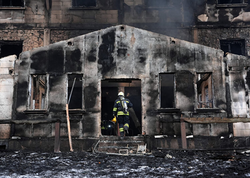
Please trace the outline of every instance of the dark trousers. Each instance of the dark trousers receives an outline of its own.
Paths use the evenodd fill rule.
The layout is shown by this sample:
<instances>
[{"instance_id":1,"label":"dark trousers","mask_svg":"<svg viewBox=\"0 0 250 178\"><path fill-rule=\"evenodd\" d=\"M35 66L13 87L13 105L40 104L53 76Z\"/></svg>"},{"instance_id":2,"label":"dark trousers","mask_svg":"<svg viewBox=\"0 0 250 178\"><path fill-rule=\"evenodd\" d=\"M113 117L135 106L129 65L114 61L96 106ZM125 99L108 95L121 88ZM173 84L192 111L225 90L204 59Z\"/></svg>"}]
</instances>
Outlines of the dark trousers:
<instances>
[{"instance_id":1,"label":"dark trousers","mask_svg":"<svg viewBox=\"0 0 250 178\"><path fill-rule=\"evenodd\" d=\"M124 127L127 127L128 129L130 122L130 120L128 115L120 115L118 116L118 120L119 126L120 136L124 136Z\"/></svg>"}]
</instances>

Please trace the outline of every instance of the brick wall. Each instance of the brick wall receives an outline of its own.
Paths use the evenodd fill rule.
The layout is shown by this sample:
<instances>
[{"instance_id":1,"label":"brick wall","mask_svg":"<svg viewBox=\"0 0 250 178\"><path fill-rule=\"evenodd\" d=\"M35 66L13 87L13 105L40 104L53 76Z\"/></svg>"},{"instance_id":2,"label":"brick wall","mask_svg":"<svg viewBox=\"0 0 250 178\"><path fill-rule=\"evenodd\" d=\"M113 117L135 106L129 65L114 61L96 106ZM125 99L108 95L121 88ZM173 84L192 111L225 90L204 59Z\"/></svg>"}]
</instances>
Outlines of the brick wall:
<instances>
[{"instance_id":1,"label":"brick wall","mask_svg":"<svg viewBox=\"0 0 250 178\"><path fill-rule=\"evenodd\" d=\"M250 28L239 28L241 27L235 28L218 28L214 27L216 28L206 28L198 29L198 43L203 45L208 46L215 48L220 49L220 40L225 39L245 39L246 44L245 47L246 54L244 55L250 56L250 44L249 46L250 38L249 36Z\"/></svg>"},{"instance_id":2,"label":"brick wall","mask_svg":"<svg viewBox=\"0 0 250 178\"><path fill-rule=\"evenodd\" d=\"M43 46L43 37L44 33L43 30L25 30L11 29L8 29L4 30L0 30L0 40L9 41L23 41L23 51L31 50L31 49Z\"/></svg>"}]
</instances>

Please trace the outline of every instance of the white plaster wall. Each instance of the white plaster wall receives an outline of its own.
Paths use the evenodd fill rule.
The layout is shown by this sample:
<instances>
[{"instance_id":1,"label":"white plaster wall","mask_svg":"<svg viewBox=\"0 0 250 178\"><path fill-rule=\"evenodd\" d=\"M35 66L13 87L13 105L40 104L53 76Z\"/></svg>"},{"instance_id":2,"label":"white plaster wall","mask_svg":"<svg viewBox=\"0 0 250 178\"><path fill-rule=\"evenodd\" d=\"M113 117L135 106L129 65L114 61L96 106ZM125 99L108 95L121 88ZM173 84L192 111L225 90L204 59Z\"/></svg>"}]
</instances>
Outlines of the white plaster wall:
<instances>
[{"instance_id":1,"label":"white plaster wall","mask_svg":"<svg viewBox=\"0 0 250 178\"><path fill-rule=\"evenodd\" d=\"M249 137L250 135L250 123L234 123L233 126L234 136L237 137Z\"/></svg>"},{"instance_id":2,"label":"white plaster wall","mask_svg":"<svg viewBox=\"0 0 250 178\"><path fill-rule=\"evenodd\" d=\"M12 119L11 118L12 114L13 94L14 82L14 78L11 72L9 71L13 71L14 67L15 59L16 61L16 56L14 55L6 57L0 59L0 120ZM0 139L4 139L9 138L11 125L9 124L0 124Z\"/></svg>"},{"instance_id":3,"label":"white plaster wall","mask_svg":"<svg viewBox=\"0 0 250 178\"><path fill-rule=\"evenodd\" d=\"M223 135L223 134L228 132L228 124L226 123L214 123L210 124L193 124L193 135L196 136L216 136Z\"/></svg>"}]
</instances>

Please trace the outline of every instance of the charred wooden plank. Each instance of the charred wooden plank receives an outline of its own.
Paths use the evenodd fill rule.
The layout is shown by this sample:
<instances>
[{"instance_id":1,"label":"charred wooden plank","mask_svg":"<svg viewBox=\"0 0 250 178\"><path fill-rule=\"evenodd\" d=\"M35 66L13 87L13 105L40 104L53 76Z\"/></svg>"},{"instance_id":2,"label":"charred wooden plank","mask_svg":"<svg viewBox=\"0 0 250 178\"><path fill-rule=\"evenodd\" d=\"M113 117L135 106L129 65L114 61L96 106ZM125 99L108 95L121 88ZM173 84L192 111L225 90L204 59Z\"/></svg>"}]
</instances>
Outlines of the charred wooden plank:
<instances>
[{"instance_id":1,"label":"charred wooden plank","mask_svg":"<svg viewBox=\"0 0 250 178\"><path fill-rule=\"evenodd\" d=\"M250 118L228 118L214 117L210 117L208 118L183 118L184 121L187 122L195 124L199 124L214 123L229 123L246 122L250 122Z\"/></svg>"}]
</instances>

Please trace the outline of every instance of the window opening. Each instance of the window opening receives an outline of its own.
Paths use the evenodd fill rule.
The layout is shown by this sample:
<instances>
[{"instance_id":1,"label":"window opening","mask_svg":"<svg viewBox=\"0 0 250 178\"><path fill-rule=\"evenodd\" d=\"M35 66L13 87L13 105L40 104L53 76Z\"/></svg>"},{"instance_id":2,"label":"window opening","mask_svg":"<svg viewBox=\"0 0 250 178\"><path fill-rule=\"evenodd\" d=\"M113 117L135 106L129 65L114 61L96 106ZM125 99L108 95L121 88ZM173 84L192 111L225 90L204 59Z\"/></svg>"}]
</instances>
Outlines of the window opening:
<instances>
[{"instance_id":1,"label":"window opening","mask_svg":"<svg viewBox=\"0 0 250 178\"><path fill-rule=\"evenodd\" d=\"M160 94L161 108L173 108L175 107L174 94L174 74L160 74Z\"/></svg>"},{"instance_id":2,"label":"window opening","mask_svg":"<svg viewBox=\"0 0 250 178\"><path fill-rule=\"evenodd\" d=\"M11 55L16 55L18 59L20 53L22 52L22 41L0 41L0 58L5 57Z\"/></svg>"},{"instance_id":3,"label":"window opening","mask_svg":"<svg viewBox=\"0 0 250 178\"><path fill-rule=\"evenodd\" d=\"M233 4L242 3L245 1L243 0L218 0L218 4Z\"/></svg>"},{"instance_id":4,"label":"window opening","mask_svg":"<svg viewBox=\"0 0 250 178\"><path fill-rule=\"evenodd\" d=\"M96 0L73 0L72 2L72 6L75 7L95 7L96 5Z\"/></svg>"},{"instance_id":5,"label":"window opening","mask_svg":"<svg viewBox=\"0 0 250 178\"><path fill-rule=\"evenodd\" d=\"M29 100L29 109L45 109L46 103L46 95L47 83L47 79L46 75L31 75L30 80Z\"/></svg>"},{"instance_id":6,"label":"window opening","mask_svg":"<svg viewBox=\"0 0 250 178\"><path fill-rule=\"evenodd\" d=\"M15 6L24 7L24 0L0 0L0 6Z\"/></svg>"},{"instance_id":7,"label":"window opening","mask_svg":"<svg viewBox=\"0 0 250 178\"><path fill-rule=\"evenodd\" d=\"M68 77L68 97L67 101L69 100L71 89L72 91L72 92L69 105L69 109L82 109L82 79L83 75L81 74L69 74ZM74 83L74 79L75 79L75 83ZM72 88L72 86L73 87L73 91Z\"/></svg>"},{"instance_id":8,"label":"window opening","mask_svg":"<svg viewBox=\"0 0 250 178\"><path fill-rule=\"evenodd\" d=\"M212 74L210 73L201 73L197 74L197 91L198 97L197 95L198 101L198 108L213 108L213 103L212 86Z\"/></svg>"},{"instance_id":9,"label":"window opening","mask_svg":"<svg viewBox=\"0 0 250 178\"><path fill-rule=\"evenodd\" d=\"M227 52L240 55L245 55L245 42L244 38L243 40L238 40L232 39L234 40L220 40L221 49L225 52L223 53L226 54Z\"/></svg>"}]
</instances>

